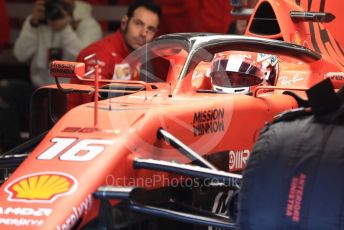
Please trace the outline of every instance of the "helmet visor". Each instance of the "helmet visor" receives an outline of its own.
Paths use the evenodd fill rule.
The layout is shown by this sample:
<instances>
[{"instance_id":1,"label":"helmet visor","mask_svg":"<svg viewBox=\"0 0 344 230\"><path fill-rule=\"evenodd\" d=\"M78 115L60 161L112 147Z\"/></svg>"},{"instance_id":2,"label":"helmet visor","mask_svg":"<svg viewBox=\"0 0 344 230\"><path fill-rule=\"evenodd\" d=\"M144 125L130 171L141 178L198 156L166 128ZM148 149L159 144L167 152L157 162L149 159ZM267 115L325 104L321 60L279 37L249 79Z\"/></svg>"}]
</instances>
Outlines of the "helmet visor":
<instances>
[{"instance_id":1,"label":"helmet visor","mask_svg":"<svg viewBox=\"0 0 344 230\"><path fill-rule=\"evenodd\" d=\"M247 87L260 84L262 82L262 78L258 77L254 75L237 72L221 71L220 72L216 72L212 73L211 78L212 76L212 84L223 87Z\"/></svg>"},{"instance_id":2,"label":"helmet visor","mask_svg":"<svg viewBox=\"0 0 344 230\"><path fill-rule=\"evenodd\" d=\"M259 85L263 80L263 74L260 70L260 67L256 64L255 64L251 58L240 56L231 56L228 58L219 58L214 60L212 64L212 70L211 74L212 80L212 84L217 86L224 87L229 87L229 88L233 87L237 88L238 87L249 87L255 85Z\"/></svg>"}]
</instances>

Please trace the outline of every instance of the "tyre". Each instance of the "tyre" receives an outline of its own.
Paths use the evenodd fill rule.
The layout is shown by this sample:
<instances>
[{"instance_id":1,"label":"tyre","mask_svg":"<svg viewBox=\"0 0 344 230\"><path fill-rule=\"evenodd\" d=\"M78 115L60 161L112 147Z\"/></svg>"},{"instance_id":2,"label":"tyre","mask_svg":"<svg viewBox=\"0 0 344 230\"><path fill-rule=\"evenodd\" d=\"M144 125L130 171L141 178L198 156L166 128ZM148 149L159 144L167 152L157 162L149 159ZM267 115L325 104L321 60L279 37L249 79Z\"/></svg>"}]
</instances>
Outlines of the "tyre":
<instances>
[{"instance_id":1,"label":"tyre","mask_svg":"<svg viewBox=\"0 0 344 230\"><path fill-rule=\"evenodd\" d=\"M344 142L342 138L344 134L343 117L344 111L343 106L336 113L320 119L313 116L305 116L293 121L280 121L264 128L253 150L244 173L242 187L239 195L238 220L238 229L320 229L344 229Z\"/></svg>"}]
</instances>

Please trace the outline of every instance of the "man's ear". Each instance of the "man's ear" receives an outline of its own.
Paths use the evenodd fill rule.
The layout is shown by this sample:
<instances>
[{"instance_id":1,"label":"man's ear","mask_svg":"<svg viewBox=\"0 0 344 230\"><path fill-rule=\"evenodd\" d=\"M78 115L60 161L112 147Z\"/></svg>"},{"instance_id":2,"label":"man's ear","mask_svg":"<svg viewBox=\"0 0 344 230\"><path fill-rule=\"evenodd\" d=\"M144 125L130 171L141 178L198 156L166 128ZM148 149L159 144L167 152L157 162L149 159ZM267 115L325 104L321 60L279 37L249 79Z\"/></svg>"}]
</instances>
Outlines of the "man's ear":
<instances>
[{"instance_id":1,"label":"man's ear","mask_svg":"<svg viewBox=\"0 0 344 230\"><path fill-rule=\"evenodd\" d=\"M122 17L121 22L121 31L125 31L128 23L128 16L126 15Z\"/></svg>"}]
</instances>

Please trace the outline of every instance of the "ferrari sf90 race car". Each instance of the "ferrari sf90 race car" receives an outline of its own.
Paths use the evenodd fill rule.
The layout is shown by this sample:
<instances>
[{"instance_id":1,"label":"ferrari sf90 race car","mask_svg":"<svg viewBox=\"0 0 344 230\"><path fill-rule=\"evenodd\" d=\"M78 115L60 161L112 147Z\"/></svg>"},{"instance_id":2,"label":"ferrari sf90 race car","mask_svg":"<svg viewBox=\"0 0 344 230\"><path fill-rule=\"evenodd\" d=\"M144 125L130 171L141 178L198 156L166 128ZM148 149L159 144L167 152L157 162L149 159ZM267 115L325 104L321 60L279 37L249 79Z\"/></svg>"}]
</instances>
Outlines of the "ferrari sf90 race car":
<instances>
[{"instance_id":1,"label":"ferrari sf90 race car","mask_svg":"<svg viewBox=\"0 0 344 230\"><path fill-rule=\"evenodd\" d=\"M304 18L299 22L302 7L291 1L265 1L258 3L249 24L248 32L257 36L240 36L198 33L171 34L162 36L131 54L124 62L130 63L131 69L140 73L140 81L107 80L98 79L97 62L95 57L95 71L85 70L84 63L56 61L50 64L51 75L56 78L56 85L45 86L36 91L32 98L31 131L32 139L1 156L0 165L2 172L0 195L0 229L122 229L135 228L152 229L201 228L207 227L235 229L237 201L243 171L252 149L262 127L281 112L307 105L305 90L326 78L330 78L336 88L341 87L343 75L342 56L331 56L318 46L322 41L308 30L311 26L320 24L312 18ZM288 39L291 26L295 31L294 35L308 47L292 43ZM85 84L59 84L60 78L77 78ZM72 103L70 99L76 96L83 102L79 105ZM271 22L273 16L275 21L271 28L264 27L264 22ZM282 27L277 23L279 18L286 24ZM293 16L285 18L291 11ZM283 30L288 26L288 32Z\"/></svg>"}]
</instances>

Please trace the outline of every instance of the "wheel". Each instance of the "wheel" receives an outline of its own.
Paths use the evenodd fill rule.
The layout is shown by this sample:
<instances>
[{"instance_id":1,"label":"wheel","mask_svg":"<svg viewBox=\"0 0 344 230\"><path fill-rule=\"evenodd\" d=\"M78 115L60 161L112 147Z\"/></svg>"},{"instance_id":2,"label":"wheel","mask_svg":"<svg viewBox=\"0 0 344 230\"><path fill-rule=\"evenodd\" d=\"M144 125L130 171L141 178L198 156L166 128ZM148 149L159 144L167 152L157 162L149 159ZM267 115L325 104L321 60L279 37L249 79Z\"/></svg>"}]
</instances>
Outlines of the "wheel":
<instances>
[{"instance_id":1,"label":"wheel","mask_svg":"<svg viewBox=\"0 0 344 230\"><path fill-rule=\"evenodd\" d=\"M253 150L244 173L242 187L239 195L238 222L238 229L333 229L343 229L344 223L344 214L342 206L344 199L344 143L341 139L344 135L344 126L321 122L311 115L294 121L281 121L266 127L262 132Z\"/></svg>"}]
</instances>

